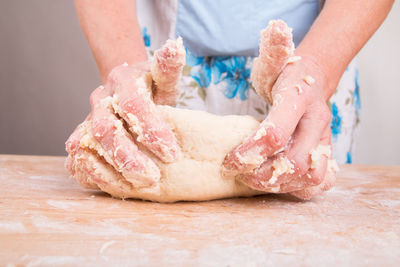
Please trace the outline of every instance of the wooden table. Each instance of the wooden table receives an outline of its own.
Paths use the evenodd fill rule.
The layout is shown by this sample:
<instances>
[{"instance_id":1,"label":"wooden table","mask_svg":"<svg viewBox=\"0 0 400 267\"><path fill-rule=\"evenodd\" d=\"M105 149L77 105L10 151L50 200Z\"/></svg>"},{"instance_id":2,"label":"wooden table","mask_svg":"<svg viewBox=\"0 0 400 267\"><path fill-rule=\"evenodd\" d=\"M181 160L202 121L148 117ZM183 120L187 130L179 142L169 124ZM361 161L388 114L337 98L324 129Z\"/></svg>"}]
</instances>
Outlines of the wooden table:
<instances>
[{"instance_id":1,"label":"wooden table","mask_svg":"<svg viewBox=\"0 0 400 267\"><path fill-rule=\"evenodd\" d=\"M124 201L112 198L105 194L82 189L68 175L63 166L64 157L48 157L0 155L0 265L59 266L107 265L170 266L255 266L280 265L325 266L333 265L370 266L400 266L400 167L356 166L342 166L336 188L312 201L300 202L286 196L267 195L262 197L231 199L198 203L183 202L172 204L163 204L132 200Z\"/></svg>"}]
</instances>

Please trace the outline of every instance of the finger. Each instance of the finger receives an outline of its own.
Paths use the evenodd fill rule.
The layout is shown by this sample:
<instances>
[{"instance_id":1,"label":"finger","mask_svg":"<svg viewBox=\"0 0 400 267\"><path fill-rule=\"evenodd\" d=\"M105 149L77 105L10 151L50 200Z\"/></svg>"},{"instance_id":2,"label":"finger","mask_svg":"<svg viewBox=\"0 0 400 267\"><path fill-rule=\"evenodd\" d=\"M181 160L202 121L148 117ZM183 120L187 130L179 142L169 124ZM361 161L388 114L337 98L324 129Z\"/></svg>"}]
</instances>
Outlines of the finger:
<instances>
[{"instance_id":1,"label":"finger","mask_svg":"<svg viewBox=\"0 0 400 267\"><path fill-rule=\"evenodd\" d=\"M93 109L91 123L88 125L86 134L81 140L80 146L91 148L95 150L111 165L125 177L130 182L136 187L151 187L158 183L160 177L160 173L158 168L152 160L142 152L138 148L133 139L124 127L122 122L113 114L110 108L111 104L111 99L102 99Z\"/></svg>"},{"instance_id":2,"label":"finger","mask_svg":"<svg viewBox=\"0 0 400 267\"><path fill-rule=\"evenodd\" d=\"M149 188L138 188L129 183L121 173L117 171L93 150L80 148L77 153L78 156L74 158L75 162L75 171L73 176L83 187L91 189L99 189L115 197L121 198L123 199L133 197L138 193L145 193L160 194L160 188L159 184Z\"/></svg>"},{"instance_id":3,"label":"finger","mask_svg":"<svg viewBox=\"0 0 400 267\"><path fill-rule=\"evenodd\" d=\"M302 98L293 90L288 90L278 94L274 95L274 97L278 96L279 101L275 102L276 106L271 109L267 118L261 123L259 128L243 141L244 142L231 151L227 156L223 164L223 173L233 175L249 172L258 167L264 162L267 157L272 155L283 148L288 142L305 110L305 102L299 99ZM296 108L293 107L297 104Z\"/></svg>"},{"instance_id":4,"label":"finger","mask_svg":"<svg viewBox=\"0 0 400 267\"><path fill-rule=\"evenodd\" d=\"M320 143L317 147L310 152L311 165L308 173L303 176L301 180L294 180L287 184L282 186L282 192L288 192L303 199L308 199L322 192L327 190L334 185L335 178L335 174L337 170L337 166L336 161L331 159L331 146L330 139L331 141L330 127L328 126ZM332 175L328 173L334 173Z\"/></svg>"},{"instance_id":5,"label":"finger","mask_svg":"<svg viewBox=\"0 0 400 267\"><path fill-rule=\"evenodd\" d=\"M238 176L237 179L241 181L248 186L256 190L277 193L286 193L300 190L320 184L323 180L325 173L326 175L327 158L323 157L319 160L318 168L310 169L308 173L301 175L297 172L295 170L293 162L289 161L287 157L282 154L274 156L270 159L269 159L258 168L254 172Z\"/></svg>"},{"instance_id":6,"label":"finger","mask_svg":"<svg viewBox=\"0 0 400 267\"><path fill-rule=\"evenodd\" d=\"M181 76L182 70L185 63L185 52L182 41L180 37L176 40L168 40L164 46L160 49L155 51L151 69L152 78L154 82L153 87L153 99L156 104L165 105L175 105L179 92L178 83Z\"/></svg>"},{"instance_id":7,"label":"finger","mask_svg":"<svg viewBox=\"0 0 400 267\"><path fill-rule=\"evenodd\" d=\"M292 195L300 199L304 200L308 200L321 193L330 189L334 185L336 178L336 172L332 168L328 168L328 170L324 179L322 183L316 186L314 186L308 187L298 191L291 192L290 195Z\"/></svg>"},{"instance_id":8,"label":"finger","mask_svg":"<svg viewBox=\"0 0 400 267\"><path fill-rule=\"evenodd\" d=\"M292 29L288 27L284 21L280 20L274 20L269 23L268 27L261 32L261 38L260 43L259 56L254 60L252 69L251 78L252 83L257 93L266 101L272 103L272 97L271 90L280 73L288 62L290 57L292 57L294 53L294 45L292 39Z\"/></svg>"},{"instance_id":9,"label":"finger","mask_svg":"<svg viewBox=\"0 0 400 267\"><path fill-rule=\"evenodd\" d=\"M75 180L83 187L89 189L99 189L96 183L92 178L93 172L88 164L87 160L87 156L85 155L86 151L78 146L73 155L71 154L68 155L66 162L70 162L66 166Z\"/></svg>"},{"instance_id":10,"label":"finger","mask_svg":"<svg viewBox=\"0 0 400 267\"><path fill-rule=\"evenodd\" d=\"M149 83L146 76L143 72L136 72L128 67L120 66L114 69L109 76L108 85L112 88L115 93L113 99L113 109L128 123L130 131L137 134L137 141L141 143L164 162L172 162L178 157L180 150L178 143L170 127L163 121L159 115L155 105L151 99L149 88Z\"/></svg>"},{"instance_id":11,"label":"finger","mask_svg":"<svg viewBox=\"0 0 400 267\"><path fill-rule=\"evenodd\" d=\"M66 142L65 144L66 148L66 152L71 155L74 155L79 147L80 142L81 138L85 135L85 129L87 121L85 119L85 121L78 125L74 131L70 136Z\"/></svg>"},{"instance_id":12,"label":"finger","mask_svg":"<svg viewBox=\"0 0 400 267\"><path fill-rule=\"evenodd\" d=\"M237 176L237 179L253 189L261 191L277 193L281 192L280 186L283 182L288 177L292 178L292 174L294 173L294 166L292 162L290 162L283 152L273 156L265 161L261 166L250 173L244 174Z\"/></svg>"},{"instance_id":13,"label":"finger","mask_svg":"<svg viewBox=\"0 0 400 267\"><path fill-rule=\"evenodd\" d=\"M84 149L80 148L78 152L79 156L75 158L75 174L73 177L81 184L85 185L86 180L87 181L103 191L106 192L115 197L124 198L130 197L131 192L136 189L130 183L126 181L122 175L100 157L92 150Z\"/></svg>"},{"instance_id":14,"label":"finger","mask_svg":"<svg viewBox=\"0 0 400 267\"><path fill-rule=\"evenodd\" d=\"M293 162L296 173L301 176L305 175L310 170L311 162L310 151L313 151L319 144L324 145L329 145L330 135L330 129L329 124L331 116L329 109L325 103L316 103L303 115L297 127L293 137L293 141L291 146L286 153L290 161ZM311 179L308 179L309 183L318 182Z\"/></svg>"},{"instance_id":15,"label":"finger","mask_svg":"<svg viewBox=\"0 0 400 267\"><path fill-rule=\"evenodd\" d=\"M264 163L252 173L240 175L236 178L248 186L256 190L275 193L284 193L297 191L313 187L320 184L325 184L324 190L328 190L332 185L332 181L325 181L324 178L326 176L328 161L328 157L321 157L318 161L316 168L310 169L308 173L301 175L296 172L295 173L294 164L285 157L283 152L279 155L273 156Z\"/></svg>"},{"instance_id":16,"label":"finger","mask_svg":"<svg viewBox=\"0 0 400 267\"><path fill-rule=\"evenodd\" d=\"M312 185L312 186L321 184L327 172L328 162L332 155L331 134L330 125L328 124L318 146L312 150L311 149L310 156L311 162L310 171L305 175L309 178L308 181L308 185Z\"/></svg>"},{"instance_id":17,"label":"finger","mask_svg":"<svg viewBox=\"0 0 400 267\"><path fill-rule=\"evenodd\" d=\"M90 118L90 114L85 120L85 121L78 125L68 139L65 144L66 151L68 154L68 156L65 161L64 166L70 171L73 176L74 174L74 160L73 160L77 151L80 147L80 142L81 138L85 135L85 130L86 126L85 125L87 122L88 118Z\"/></svg>"},{"instance_id":18,"label":"finger","mask_svg":"<svg viewBox=\"0 0 400 267\"><path fill-rule=\"evenodd\" d=\"M309 171L305 174L301 176L299 175L292 178L294 179L288 179L289 182L281 184L280 191L281 193L285 193L290 192L301 190L306 188L315 186L321 184L326 174L327 168L328 158L324 156L319 159L318 165L317 167L313 169L309 169Z\"/></svg>"},{"instance_id":19,"label":"finger","mask_svg":"<svg viewBox=\"0 0 400 267\"><path fill-rule=\"evenodd\" d=\"M301 166L297 169L299 173L298 177L291 180L281 186L281 192L290 192L302 189L304 188L321 184L326 174L327 168L328 160L331 156L331 148L330 139L331 135L330 128L329 124L327 124L323 132L319 143L308 148L305 151L303 147L299 149L306 153L306 155L302 155L304 158L303 166ZM299 162L292 161L295 165L299 166ZM299 137L299 141L302 141L301 137Z\"/></svg>"},{"instance_id":20,"label":"finger","mask_svg":"<svg viewBox=\"0 0 400 267\"><path fill-rule=\"evenodd\" d=\"M321 183L326 171L327 160L330 155L330 148L329 144L330 136L330 130L329 125L325 125L322 134L318 129L322 129L325 123L318 121L311 124L317 129L308 135L302 127L310 126L310 122L308 118L304 118L299 126L288 150L280 153L270 158L259 167L252 172L238 177L242 182L254 189L262 191L283 193L290 192L302 189L308 186L316 185ZM297 151L303 151L301 156L304 158L304 162L299 165L299 161L296 162ZM312 162L312 158L309 154L314 155L314 162ZM315 141L315 139L321 139L321 141ZM309 168L313 165L314 168ZM321 156L326 155L326 157Z\"/></svg>"},{"instance_id":21,"label":"finger","mask_svg":"<svg viewBox=\"0 0 400 267\"><path fill-rule=\"evenodd\" d=\"M327 191L333 187L336 181L336 174L339 170L339 167L335 159L330 158L328 161L327 166L327 172L325 177L323 181L319 186L321 187L322 191Z\"/></svg>"}]
</instances>

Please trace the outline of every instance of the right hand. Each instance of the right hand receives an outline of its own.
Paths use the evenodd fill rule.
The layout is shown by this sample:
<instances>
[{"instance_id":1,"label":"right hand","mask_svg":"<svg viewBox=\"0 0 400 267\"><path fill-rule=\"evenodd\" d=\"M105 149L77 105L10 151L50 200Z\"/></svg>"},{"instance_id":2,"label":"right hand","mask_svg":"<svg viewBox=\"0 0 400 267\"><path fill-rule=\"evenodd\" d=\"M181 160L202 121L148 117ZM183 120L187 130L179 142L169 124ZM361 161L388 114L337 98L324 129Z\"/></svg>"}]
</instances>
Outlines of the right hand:
<instances>
[{"instance_id":1,"label":"right hand","mask_svg":"<svg viewBox=\"0 0 400 267\"><path fill-rule=\"evenodd\" d=\"M124 64L116 67L110 72L106 84L95 89L92 93L90 99L92 110L84 122L80 124L66 142L66 149L69 155L66 164L73 176L77 172L86 174L87 178L80 177L79 182L86 187L97 188L104 180L97 177L93 167L89 161L83 159L88 157L88 153L95 154L96 164L110 165L117 171L135 188L151 187L159 181L161 175L157 165L144 153L137 147L143 145L149 151L158 157L162 162L173 162L179 155L180 149L175 136L169 126L158 116L154 101L159 104L173 104L178 94L177 84L185 61L185 56L181 40L176 41L168 41L166 45L156 52L152 64L148 62L132 65Z\"/></svg>"},{"instance_id":2,"label":"right hand","mask_svg":"<svg viewBox=\"0 0 400 267\"><path fill-rule=\"evenodd\" d=\"M327 86L325 75L317 63L309 57L295 57L294 45L291 30L285 22L278 20L270 22L268 27L262 31L260 45L260 54L254 61L251 75L252 83L258 94L271 104L273 104L267 117L256 130L226 156L223 166L224 173L236 176L241 182L254 189L261 191L279 193L289 193L301 199L309 199L333 186L335 177L335 170L333 162L329 165L331 154L330 129L329 125L330 113L326 103L326 95L324 90Z\"/></svg>"}]
</instances>

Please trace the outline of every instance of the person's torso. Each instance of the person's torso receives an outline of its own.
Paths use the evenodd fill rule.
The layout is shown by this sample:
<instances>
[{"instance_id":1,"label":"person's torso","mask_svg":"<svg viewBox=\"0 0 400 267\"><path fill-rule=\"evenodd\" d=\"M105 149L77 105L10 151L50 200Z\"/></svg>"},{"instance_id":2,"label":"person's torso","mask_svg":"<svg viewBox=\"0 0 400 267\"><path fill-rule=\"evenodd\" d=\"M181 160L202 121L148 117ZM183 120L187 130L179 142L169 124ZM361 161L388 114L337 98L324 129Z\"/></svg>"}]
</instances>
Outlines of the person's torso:
<instances>
[{"instance_id":1,"label":"person's torso","mask_svg":"<svg viewBox=\"0 0 400 267\"><path fill-rule=\"evenodd\" d=\"M272 19L283 19L293 30L294 41L297 46L308 31L319 12L319 0L250 0L246 1L216 0L140 0L138 4L138 13L139 23L145 26L153 41L151 45L153 50L158 48L166 39L181 36L187 49L197 56L218 56L223 55L258 56L259 31L264 29Z\"/></svg>"}]
</instances>

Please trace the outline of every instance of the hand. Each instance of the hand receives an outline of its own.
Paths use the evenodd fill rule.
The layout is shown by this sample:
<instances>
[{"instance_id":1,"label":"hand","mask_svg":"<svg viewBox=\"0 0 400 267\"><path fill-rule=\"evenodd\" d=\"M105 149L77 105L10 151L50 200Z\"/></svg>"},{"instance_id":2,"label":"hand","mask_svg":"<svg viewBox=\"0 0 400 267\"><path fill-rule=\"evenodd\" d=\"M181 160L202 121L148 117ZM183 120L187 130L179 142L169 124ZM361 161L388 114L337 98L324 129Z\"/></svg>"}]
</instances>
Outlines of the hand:
<instances>
[{"instance_id":1,"label":"hand","mask_svg":"<svg viewBox=\"0 0 400 267\"><path fill-rule=\"evenodd\" d=\"M66 166L82 185L92 188L116 186L103 191L111 191L127 185L140 188L155 186L160 178L160 172L157 166L138 146L142 145L164 162L172 162L178 157L180 150L176 139L172 131L166 123L158 117L156 107L153 101L163 104L173 104L178 94L177 84L185 61L185 55L181 39L175 41L168 41L166 45L155 53L152 65L148 62L132 65L125 64L115 67L109 75L106 84L97 88L91 95L90 99L92 110L85 122L78 126L66 143L66 149L69 154ZM125 179L107 180L112 178L100 174L96 169L108 170L112 167Z\"/></svg>"},{"instance_id":2,"label":"hand","mask_svg":"<svg viewBox=\"0 0 400 267\"><path fill-rule=\"evenodd\" d=\"M331 116L323 91L326 81L325 77L318 65L310 57L294 57L291 30L281 21L275 21L262 33L259 58L255 60L253 67L252 80L257 92L267 100L272 101L273 105L267 118L261 123L260 128L251 135L241 144L228 154L224 162L224 172L231 175L239 175L237 178L249 186L258 190L279 193L293 192L293 194L301 198L309 198L313 195L332 186L334 179L333 171L327 175L328 160L331 152L330 133L329 123ZM319 188L313 188L319 184Z\"/></svg>"}]
</instances>

